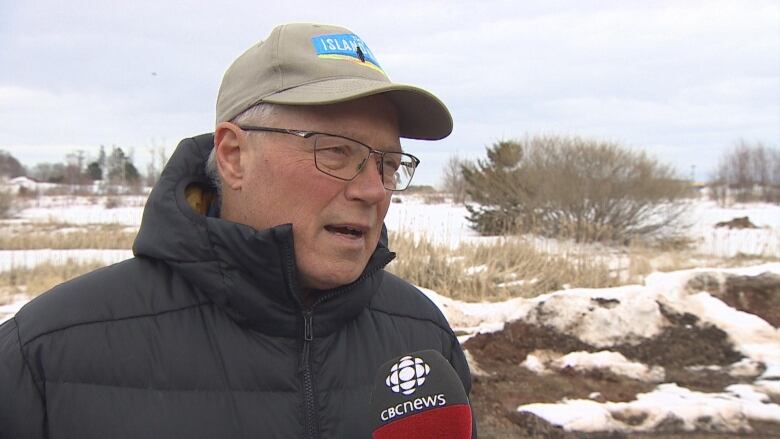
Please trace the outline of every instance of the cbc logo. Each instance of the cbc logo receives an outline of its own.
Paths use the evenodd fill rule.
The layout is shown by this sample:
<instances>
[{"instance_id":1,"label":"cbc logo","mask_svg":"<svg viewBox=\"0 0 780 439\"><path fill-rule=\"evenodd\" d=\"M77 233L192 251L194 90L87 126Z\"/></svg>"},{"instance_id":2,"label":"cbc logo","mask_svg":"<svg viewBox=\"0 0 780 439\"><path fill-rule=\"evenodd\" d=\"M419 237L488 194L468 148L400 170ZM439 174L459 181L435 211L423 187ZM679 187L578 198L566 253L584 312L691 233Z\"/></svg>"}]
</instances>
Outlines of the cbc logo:
<instances>
[{"instance_id":1,"label":"cbc logo","mask_svg":"<svg viewBox=\"0 0 780 439\"><path fill-rule=\"evenodd\" d=\"M409 395L415 392L418 387L422 386L430 372L430 366L425 363L422 359L410 356L405 356L392 366L391 372L386 379L386 385L394 392Z\"/></svg>"}]
</instances>

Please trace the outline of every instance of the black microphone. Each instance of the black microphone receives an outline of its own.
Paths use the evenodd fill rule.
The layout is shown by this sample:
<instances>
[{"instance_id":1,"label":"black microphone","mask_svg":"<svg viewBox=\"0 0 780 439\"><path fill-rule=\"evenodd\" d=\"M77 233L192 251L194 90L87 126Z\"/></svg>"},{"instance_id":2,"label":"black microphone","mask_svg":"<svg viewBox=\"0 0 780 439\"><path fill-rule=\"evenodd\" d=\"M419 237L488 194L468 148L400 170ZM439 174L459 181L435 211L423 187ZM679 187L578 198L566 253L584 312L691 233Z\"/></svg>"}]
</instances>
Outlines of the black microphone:
<instances>
[{"instance_id":1,"label":"black microphone","mask_svg":"<svg viewBox=\"0 0 780 439\"><path fill-rule=\"evenodd\" d=\"M432 350L424 350L397 357L385 363L378 369L371 398L372 434L373 439L470 439L472 435L472 412L462 382L450 364L439 352Z\"/></svg>"}]
</instances>

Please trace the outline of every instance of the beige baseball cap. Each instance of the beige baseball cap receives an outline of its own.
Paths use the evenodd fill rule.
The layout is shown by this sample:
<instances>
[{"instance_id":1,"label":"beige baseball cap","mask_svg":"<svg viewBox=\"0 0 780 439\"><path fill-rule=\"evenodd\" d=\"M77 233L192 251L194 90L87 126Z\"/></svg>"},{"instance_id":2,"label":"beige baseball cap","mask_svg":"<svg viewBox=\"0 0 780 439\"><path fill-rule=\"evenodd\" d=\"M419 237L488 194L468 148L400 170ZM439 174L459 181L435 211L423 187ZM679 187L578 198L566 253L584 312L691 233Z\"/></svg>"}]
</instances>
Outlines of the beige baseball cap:
<instances>
[{"instance_id":1,"label":"beige baseball cap","mask_svg":"<svg viewBox=\"0 0 780 439\"><path fill-rule=\"evenodd\" d=\"M217 123L231 120L245 110L259 103L295 105L318 105L338 103L381 93L388 97L397 108L401 136L407 138L433 140L444 138L451 133L453 125L452 118L446 106L430 92L414 86L392 83L365 42L348 29L338 26L297 23L275 27L267 39L258 43L239 56L225 72L217 99L216 110Z\"/></svg>"}]
</instances>

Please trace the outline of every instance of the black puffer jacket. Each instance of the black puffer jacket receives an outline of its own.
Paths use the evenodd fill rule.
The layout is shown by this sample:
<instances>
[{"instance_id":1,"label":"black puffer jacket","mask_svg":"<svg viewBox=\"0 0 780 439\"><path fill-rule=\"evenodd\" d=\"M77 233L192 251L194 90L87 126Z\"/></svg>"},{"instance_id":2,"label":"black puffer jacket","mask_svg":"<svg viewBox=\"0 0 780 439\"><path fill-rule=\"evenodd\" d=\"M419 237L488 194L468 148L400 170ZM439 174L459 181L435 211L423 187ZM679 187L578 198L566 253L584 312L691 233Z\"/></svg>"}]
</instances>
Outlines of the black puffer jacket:
<instances>
[{"instance_id":1,"label":"black puffer jacket","mask_svg":"<svg viewBox=\"0 0 780 439\"><path fill-rule=\"evenodd\" d=\"M0 438L369 438L368 405L376 368L391 357L418 350L435 349L452 363L468 392L470 385L469 371L460 346L440 311L417 289L382 269L395 256L381 242L361 277L353 284L325 293L311 309L304 309L299 298L290 224L259 232L246 226L199 214L191 207L194 187L207 182L202 168L212 145L212 135L203 135L181 142L149 199L134 249L136 257L72 280L35 299L0 328Z\"/></svg>"}]
</instances>

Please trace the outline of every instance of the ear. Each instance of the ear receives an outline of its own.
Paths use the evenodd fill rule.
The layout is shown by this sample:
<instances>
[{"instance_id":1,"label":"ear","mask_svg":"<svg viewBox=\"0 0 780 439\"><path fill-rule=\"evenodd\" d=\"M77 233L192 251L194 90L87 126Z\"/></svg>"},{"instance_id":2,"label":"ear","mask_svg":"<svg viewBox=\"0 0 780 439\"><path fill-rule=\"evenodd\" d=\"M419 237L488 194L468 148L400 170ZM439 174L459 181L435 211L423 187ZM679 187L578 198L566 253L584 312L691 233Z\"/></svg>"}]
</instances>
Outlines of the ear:
<instances>
[{"instance_id":1,"label":"ear","mask_svg":"<svg viewBox=\"0 0 780 439\"><path fill-rule=\"evenodd\" d=\"M245 143L245 134L235 125L228 122L222 122L215 127L215 140L216 158L223 185L233 190L241 190L243 175L243 169L241 161L241 148Z\"/></svg>"}]
</instances>

